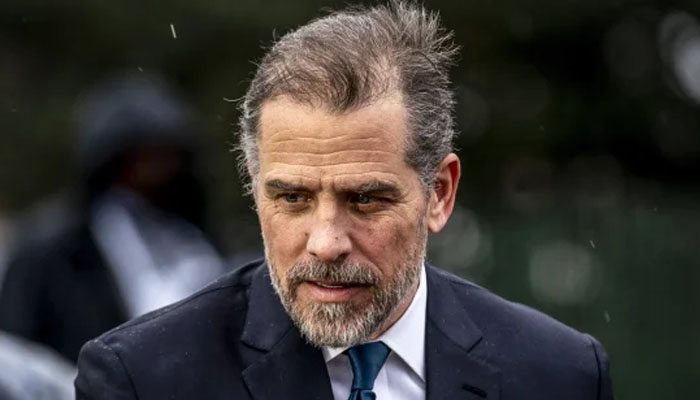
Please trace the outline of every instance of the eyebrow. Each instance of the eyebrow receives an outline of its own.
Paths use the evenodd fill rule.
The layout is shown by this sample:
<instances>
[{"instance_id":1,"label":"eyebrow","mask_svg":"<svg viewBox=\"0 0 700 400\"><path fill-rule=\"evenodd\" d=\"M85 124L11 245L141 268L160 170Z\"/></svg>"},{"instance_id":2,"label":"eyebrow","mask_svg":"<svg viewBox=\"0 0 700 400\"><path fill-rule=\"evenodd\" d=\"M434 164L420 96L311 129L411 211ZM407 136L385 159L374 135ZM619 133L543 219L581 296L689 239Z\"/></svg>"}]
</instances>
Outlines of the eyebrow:
<instances>
[{"instance_id":1,"label":"eyebrow","mask_svg":"<svg viewBox=\"0 0 700 400\"><path fill-rule=\"evenodd\" d=\"M286 191L295 191L306 192L310 191L309 188L302 185L289 183L278 179L273 179L265 182L265 186L267 190Z\"/></svg>"},{"instance_id":2,"label":"eyebrow","mask_svg":"<svg viewBox=\"0 0 700 400\"><path fill-rule=\"evenodd\" d=\"M396 196L398 196L401 192L398 186L390 182L379 180L372 180L355 186L351 185L341 185L339 189L344 192L363 193L384 193ZM265 186L268 191L283 191L306 192L312 191L308 187L301 184L294 184L277 179L273 179L265 182Z\"/></svg>"},{"instance_id":3,"label":"eyebrow","mask_svg":"<svg viewBox=\"0 0 700 400\"><path fill-rule=\"evenodd\" d=\"M398 196L401 192L398 186L393 183L385 181L379 180L371 180L373 181L366 182L356 186L352 186L342 187L343 191L357 193L381 193L388 194L394 196Z\"/></svg>"}]
</instances>

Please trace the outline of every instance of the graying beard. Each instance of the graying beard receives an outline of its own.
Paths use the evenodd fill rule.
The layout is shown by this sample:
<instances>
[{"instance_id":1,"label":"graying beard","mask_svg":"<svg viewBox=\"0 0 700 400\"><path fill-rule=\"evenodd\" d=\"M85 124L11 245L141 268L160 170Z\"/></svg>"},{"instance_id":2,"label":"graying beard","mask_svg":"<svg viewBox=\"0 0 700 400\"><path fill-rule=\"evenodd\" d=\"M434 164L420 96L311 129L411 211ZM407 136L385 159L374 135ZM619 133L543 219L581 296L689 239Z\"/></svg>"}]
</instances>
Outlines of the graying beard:
<instances>
[{"instance_id":1,"label":"graying beard","mask_svg":"<svg viewBox=\"0 0 700 400\"><path fill-rule=\"evenodd\" d=\"M384 315L378 307L370 306L368 310L353 310L353 305L336 303L322 304L311 304L307 313L298 310L291 315L299 317L296 323L305 339L311 344L318 347L326 346L333 347L349 347L366 341L374 331L380 327L384 319Z\"/></svg>"},{"instance_id":2,"label":"graying beard","mask_svg":"<svg viewBox=\"0 0 700 400\"><path fill-rule=\"evenodd\" d=\"M280 283L277 274L271 271L272 283L285 309L307 342L316 347L350 347L367 341L401 305L413 285L418 279L423 259L422 255L417 265L399 267L395 280L388 285L389 291L374 293L370 301L362 304L346 303L328 303L324 304L314 303L307 305L308 309L304 310L294 301L296 296L286 291Z\"/></svg>"}]
</instances>

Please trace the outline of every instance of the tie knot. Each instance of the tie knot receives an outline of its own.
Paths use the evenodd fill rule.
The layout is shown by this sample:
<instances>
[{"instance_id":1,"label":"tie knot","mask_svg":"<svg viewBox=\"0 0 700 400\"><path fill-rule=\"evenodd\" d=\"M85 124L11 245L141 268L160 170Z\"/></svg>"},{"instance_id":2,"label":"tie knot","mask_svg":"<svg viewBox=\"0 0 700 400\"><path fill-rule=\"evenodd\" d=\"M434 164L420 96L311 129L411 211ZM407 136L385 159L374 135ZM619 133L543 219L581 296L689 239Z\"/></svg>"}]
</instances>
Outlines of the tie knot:
<instances>
[{"instance_id":1,"label":"tie knot","mask_svg":"<svg viewBox=\"0 0 700 400\"><path fill-rule=\"evenodd\" d=\"M346 351L349 357L353 373L353 377L352 390L372 390L374 385L374 381L390 353L390 349L382 342L373 342L352 347Z\"/></svg>"}]
</instances>

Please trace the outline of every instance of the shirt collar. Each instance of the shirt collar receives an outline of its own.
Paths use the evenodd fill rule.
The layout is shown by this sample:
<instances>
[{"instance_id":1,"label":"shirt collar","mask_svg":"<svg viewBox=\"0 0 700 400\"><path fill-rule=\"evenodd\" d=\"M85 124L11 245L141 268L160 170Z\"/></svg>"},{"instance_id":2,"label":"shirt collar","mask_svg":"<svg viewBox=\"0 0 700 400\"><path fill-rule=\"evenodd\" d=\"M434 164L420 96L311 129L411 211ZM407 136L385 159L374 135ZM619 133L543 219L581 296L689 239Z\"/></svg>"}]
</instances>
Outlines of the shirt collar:
<instances>
[{"instance_id":1,"label":"shirt collar","mask_svg":"<svg viewBox=\"0 0 700 400\"><path fill-rule=\"evenodd\" d=\"M425 359L424 355L425 337L425 327L427 300L427 284L425 266L422 266L420 275L418 288L409 306L400 319L378 338L377 341L382 341L410 367L421 379L425 382ZM323 346L322 351L326 363L343 353L348 348L333 348Z\"/></svg>"}]
</instances>

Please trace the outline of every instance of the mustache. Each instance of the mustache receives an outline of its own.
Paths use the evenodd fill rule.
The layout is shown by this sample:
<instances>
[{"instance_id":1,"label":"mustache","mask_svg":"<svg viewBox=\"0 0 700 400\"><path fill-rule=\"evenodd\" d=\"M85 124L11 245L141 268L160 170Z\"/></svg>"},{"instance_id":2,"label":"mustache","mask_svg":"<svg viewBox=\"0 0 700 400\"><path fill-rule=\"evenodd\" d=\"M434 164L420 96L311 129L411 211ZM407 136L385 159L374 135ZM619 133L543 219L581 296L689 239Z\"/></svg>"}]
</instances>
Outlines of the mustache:
<instances>
[{"instance_id":1,"label":"mustache","mask_svg":"<svg viewBox=\"0 0 700 400\"><path fill-rule=\"evenodd\" d=\"M346 261L327 263L316 260L308 260L294 264L287 273L287 280L288 284L291 288L295 288L305 281L325 281L349 283L372 286L380 284L381 280L375 271L369 266L354 262Z\"/></svg>"}]
</instances>

